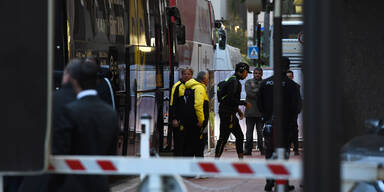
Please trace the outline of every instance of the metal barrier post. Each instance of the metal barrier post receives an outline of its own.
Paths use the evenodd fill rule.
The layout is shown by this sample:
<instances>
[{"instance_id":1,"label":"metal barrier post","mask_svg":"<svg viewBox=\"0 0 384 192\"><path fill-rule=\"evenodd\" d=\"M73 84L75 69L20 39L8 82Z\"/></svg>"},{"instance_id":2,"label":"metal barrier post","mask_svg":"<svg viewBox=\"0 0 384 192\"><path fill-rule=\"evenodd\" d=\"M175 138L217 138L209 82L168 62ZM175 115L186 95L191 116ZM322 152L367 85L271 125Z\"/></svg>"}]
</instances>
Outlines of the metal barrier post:
<instances>
[{"instance_id":1,"label":"metal barrier post","mask_svg":"<svg viewBox=\"0 0 384 192\"><path fill-rule=\"evenodd\" d=\"M4 188L3 181L4 178L3 175L0 175L0 192L3 192Z\"/></svg>"},{"instance_id":2,"label":"metal barrier post","mask_svg":"<svg viewBox=\"0 0 384 192\"><path fill-rule=\"evenodd\" d=\"M140 148L140 157L143 158L149 158L150 156L150 135L151 119L152 119L150 115L146 114L143 114L141 117L141 129ZM143 180L145 176L143 173L140 177L142 181Z\"/></svg>"},{"instance_id":3,"label":"metal barrier post","mask_svg":"<svg viewBox=\"0 0 384 192\"><path fill-rule=\"evenodd\" d=\"M287 180L276 180L276 187L275 191L279 192L283 192L285 191L286 183L287 185ZM277 159L280 160L284 160L285 158L285 149L283 148L276 148Z\"/></svg>"},{"instance_id":4,"label":"metal barrier post","mask_svg":"<svg viewBox=\"0 0 384 192\"><path fill-rule=\"evenodd\" d=\"M163 192L164 190L163 191L162 179L160 175L158 174L153 174L149 175L149 191L158 192Z\"/></svg>"}]
</instances>

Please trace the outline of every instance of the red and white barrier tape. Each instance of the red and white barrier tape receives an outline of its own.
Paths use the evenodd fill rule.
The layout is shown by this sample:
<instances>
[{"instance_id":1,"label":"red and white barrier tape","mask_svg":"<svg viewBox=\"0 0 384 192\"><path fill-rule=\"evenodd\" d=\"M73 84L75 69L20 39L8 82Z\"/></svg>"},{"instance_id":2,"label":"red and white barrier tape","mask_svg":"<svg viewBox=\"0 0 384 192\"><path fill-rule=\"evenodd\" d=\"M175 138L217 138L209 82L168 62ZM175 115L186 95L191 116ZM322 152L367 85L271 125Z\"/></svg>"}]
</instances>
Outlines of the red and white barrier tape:
<instances>
[{"instance_id":1,"label":"red and white barrier tape","mask_svg":"<svg viewBox=\"0 0 384 192\"><path fill-rule=\"evenodd\" d=\"M237 177L260 178L272 178L281 180L288 179L302 179L302 165L300 160L291 160L287 161L281 160L224 160L226 159L218 160L207 158L202 159L180 158L153 158L143 159L132 157L100 156L52 156L50 161L49 172L53 173L76 174L90 174L113 175L133 175L144 174L177 175L190 176L201 175L221 177ZM384 172L379 163L353 162L343 162L341 174L343 180L354 181L372 181L384 178Z\"/></svg>"},{"instance_id":2,"label":"red and white barrier tape","mask_svg":"<svg viewBox=\"0 0 384 192\"><path fill-rule=\"evenodd\" d=\"M263 178L297 179L301 178L301 164L299 160L284 161L272 160L274 161L258 160L222 160L218 161L214 159L166 158L152 158L144 159L128 157L100 156L53 156L50 161L49 172L53 173L90 174L125 175L136 174L155 174L170 175L175 174L188 176L189 175L210 175L226 177L240 177Z\"/></svg>"}]
</instances>

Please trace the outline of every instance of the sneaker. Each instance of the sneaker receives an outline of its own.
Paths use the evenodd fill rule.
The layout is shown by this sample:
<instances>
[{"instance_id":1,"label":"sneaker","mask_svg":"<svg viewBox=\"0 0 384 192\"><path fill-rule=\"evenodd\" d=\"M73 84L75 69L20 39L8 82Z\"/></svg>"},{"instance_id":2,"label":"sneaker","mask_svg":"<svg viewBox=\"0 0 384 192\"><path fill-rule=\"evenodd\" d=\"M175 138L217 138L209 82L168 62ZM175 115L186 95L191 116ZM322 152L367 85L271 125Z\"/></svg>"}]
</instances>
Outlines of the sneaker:
<instances>
[{"instance_id":1,"label":"sneaker","mask_svg":"<svg viewBox=\"0 0 384 192\"><path fill-rule=\"evenodd\" d=\"M271 190L272 192L273 184L267 183L265 186L264 191L270 192Z\"/></svg>"},{"instance_id":2,"label":"sneaker","mask_svg":"<svg viewBox=\"0 0 384 192\"><path fill-rule=\"evenodd\" d=\"M296 188L295 187L294 185L288 185L288 191L292 191Z\"/></svg>"}]
</instances>

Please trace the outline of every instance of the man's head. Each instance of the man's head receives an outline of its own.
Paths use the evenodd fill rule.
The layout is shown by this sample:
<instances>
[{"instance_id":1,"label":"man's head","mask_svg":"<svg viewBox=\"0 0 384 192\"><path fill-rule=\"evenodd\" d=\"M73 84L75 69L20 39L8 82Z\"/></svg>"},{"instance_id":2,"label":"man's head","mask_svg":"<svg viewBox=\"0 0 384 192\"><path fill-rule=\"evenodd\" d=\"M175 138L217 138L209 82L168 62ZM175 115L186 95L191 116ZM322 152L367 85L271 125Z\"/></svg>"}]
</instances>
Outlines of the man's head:
<instances>
[{"instance_id":1,"label":"man's head","mask_svg":"<svg viewBox=\"0 0 384 192\"><path fill-rule=\"evenodd\" d=\"M293 80L294 78L294 76L293 71L289 70L288 70L286 74L289 79Z\"/></svg>"},{"instance_id":2,"label":"man's head","mask_svg":"<svg viewBox=\"0 0 384 192\"><path fill-rule=\"evenodd\" d=\"M207 86L209 82L209 75L208 73L204 71L200 71L197 75L196 80L201 83L205 84Z\"/></svg>"},{"instance_id":3,"label":"man's head","mask_svg":"<svg viewBox=\"0 0 384 192\"><path fill-rule=\"evenodd\" d=\"M252 73L249 71L249 67L248 64L241 62L240 61L237 65L236 63L235 72L238 77L240 77L240 79L245 79L247 77L248 73Z\"/></svg>"},{"instance_id":4,"label":"man's head","mask_svg":"<svg viewBox=\"0 0 384 192\"><path fill-rule=\"evenodd\" d=\"M193 69L189 67L185 67L187 68L184 68L181 70L182 76L181 78L183 82L185 82L191 79L193 75Z\"/></svg>"},{"instance_id":5,"label":"man's head","mask_svg":"<svg viewBox=\"0 0 384 192\"><path fill-rule=\"evenodd\" d=\"M72 84L76 93L78 93L83 90L91 89L95 89L97 84L97 74L99 70L99 68L95 63L91 62L89 62L77 59L73 59L75 60L71 60L67 67L67 71L70 77L71 81Z\"/></svg>"},{"instance_id":6,"label":"man's head","mask_svg":"<svg viewBox=\"0 0 384 192\"><path fill-rule=\"evenodd\" d=\"M257 80L261 80L263 75L263 71L262 68L255 68L253 72L254 79Z\"/></svg>"},{"instance_id":7,"label":"man's head","mask_svg":"<svg viewBox=\"0 0 384 192\"><path fill-rule=\"evenodd\" d=\"M289 70L290 62L289 58L284 56L282 57L281 58L281 69L284 73L285 72Z\"/></svg>"}]
</instances>

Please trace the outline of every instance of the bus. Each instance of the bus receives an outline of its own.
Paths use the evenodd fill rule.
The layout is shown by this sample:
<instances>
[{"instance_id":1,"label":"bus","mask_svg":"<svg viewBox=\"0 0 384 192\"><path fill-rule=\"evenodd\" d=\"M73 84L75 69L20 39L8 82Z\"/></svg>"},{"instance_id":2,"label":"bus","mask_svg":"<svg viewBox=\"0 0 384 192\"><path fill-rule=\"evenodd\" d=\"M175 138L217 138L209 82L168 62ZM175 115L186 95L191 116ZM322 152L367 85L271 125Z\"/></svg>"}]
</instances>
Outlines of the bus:
<instances>
[{"instance_id":1,"label":"bus","mask_svg":"<svg viewBox=\"0 0 384 192\"><path fill-rule=\"evenodd\" d=\"M282 55L288 57L290 60L292 68L293 67L301 67L303 62L303 46L302 42L299 41L299 35L303 35L304 27L302 19L302 17L293 17L285 16L284 18L283 16L282 27Z\"/></svg>"},{"instance_id":2,"label":"bus","mask_svg":"<svg viewBox=\"0 0 384 192\"><path fill-rule=\"evenodd\" d=\"M169 89L169 83L172 70L177 64L177 44L186 41L183 36L185 27L181 22L180 13L177 7L170 6L170 2L166 0L55 0L55 56L54 63L55 89L60 87L60 75L70 59L75 58L85 58L90 55L97 58L99 65L108 69L111 74L111 83L113 87L116 103L115 107L120 117L120 124L122 135L120 150L121 155L135 154L136 132L141 129L139 125L140 114L147 113L152 116L152 129L156 133L155 140L160 137L164 126L164 99ZM133 148L128 148L128 143L133 144ZM161 142L152 141L160 146Z\"/></svg>"}]
</instances>

